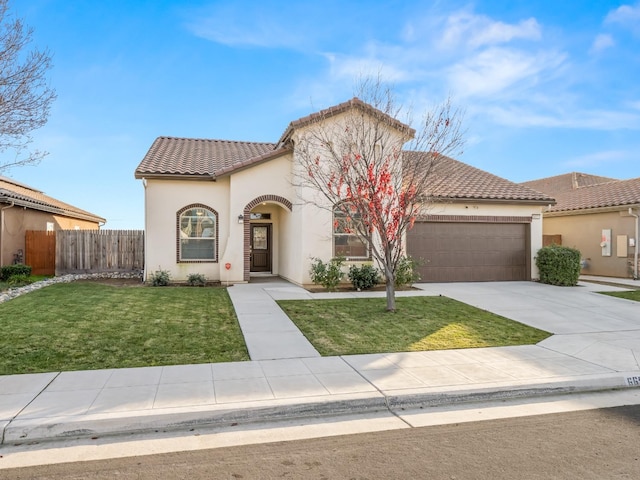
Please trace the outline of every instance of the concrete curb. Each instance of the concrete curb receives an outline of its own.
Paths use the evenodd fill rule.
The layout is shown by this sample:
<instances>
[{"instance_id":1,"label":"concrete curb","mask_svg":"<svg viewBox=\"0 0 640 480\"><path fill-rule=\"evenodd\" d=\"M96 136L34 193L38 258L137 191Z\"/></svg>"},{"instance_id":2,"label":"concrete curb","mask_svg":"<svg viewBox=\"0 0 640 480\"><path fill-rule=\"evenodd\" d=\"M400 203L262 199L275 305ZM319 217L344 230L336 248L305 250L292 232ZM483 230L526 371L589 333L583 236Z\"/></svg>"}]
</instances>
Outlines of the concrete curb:
<instances>
[{"instance_id":1,"label":"concrete curb","mask_svg":"<svg viewBox=\"0 0 640 480\"><path fill-rule=\"evenodd\" d=\"M582 393L640 387L629 382L629 378L640 378L638 372L605 374L577 377L565 377L549 382L513 384L487 384L482 387L460 387L408 390L398 393L375 392L356 394L334 395L330 397L311 397L282 400L175 409L164 409L152 412L147 411L43 418L20 419L9 422L5 427L2 444L16 444L121 435L159 431L187 431L194 428L213 427L225 427L277 421L387 411L393 414L398 411L431 407L522 398L535 398L561 394Z\"/></svg>"}]
</instances>

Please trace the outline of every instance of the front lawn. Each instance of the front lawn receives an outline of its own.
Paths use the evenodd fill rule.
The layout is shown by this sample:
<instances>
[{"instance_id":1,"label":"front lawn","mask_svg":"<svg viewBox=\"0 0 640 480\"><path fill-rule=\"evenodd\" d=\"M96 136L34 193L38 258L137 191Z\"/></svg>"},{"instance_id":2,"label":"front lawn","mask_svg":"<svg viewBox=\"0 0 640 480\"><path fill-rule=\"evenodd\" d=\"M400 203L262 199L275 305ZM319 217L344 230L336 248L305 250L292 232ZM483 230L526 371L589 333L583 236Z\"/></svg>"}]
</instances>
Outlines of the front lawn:
<instances>
[{"instance_id":1,"label":"front lawn","mask_svg":"<svg viewBox=\"0 0 640 480\"><path fill-rule=\"evenodd\" d=\"M601 292L601 293L612 296L620 298L623 298L640 302L640 290L631 290L633 291L611 292Z\"/></svg>"},{"instance_id":2,"label":"front lawn","mask_svg":"<svg viewBox=\"0 0 640 480\"><path fill-rule=\"evenodd\" d=\"M328 300L290 300L277 302L320 353L324 356L413 351L534 344L546 338L551 334L445 297L401 297L396 299L397 312L385 312L386 299L382 298L371 298Z\"/></svg>"},{"instance_id":3,"label":"front lawn","mask_svg":"<svg viewBox=\"0 0 640 480\"><path fill-rule=\"evenodd\" d=\"M225 288L151 287L129 287L106 285L95 282L76 282L49 286L0 304L0 374L11 374L66 370L94 369L237 361L250 359L230 300Z\"/></svg>"}]
</instances>

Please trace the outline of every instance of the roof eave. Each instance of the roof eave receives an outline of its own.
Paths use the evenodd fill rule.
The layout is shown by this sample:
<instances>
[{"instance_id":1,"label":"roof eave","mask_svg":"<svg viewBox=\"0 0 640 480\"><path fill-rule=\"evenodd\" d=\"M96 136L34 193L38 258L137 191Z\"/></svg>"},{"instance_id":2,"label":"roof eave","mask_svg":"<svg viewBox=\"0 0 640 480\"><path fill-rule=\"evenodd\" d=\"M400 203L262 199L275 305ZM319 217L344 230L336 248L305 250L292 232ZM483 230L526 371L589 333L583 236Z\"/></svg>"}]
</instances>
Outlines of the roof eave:
<instances>
[{"instance_id":1,"label":"roof eave","mask_svg":"<svg viewBox=\"0 0 640 480\"><path fill-rule=\"evenodd\" d=\"M81 213L82 212L74 212L50 205L22 199L5 196L0 196L0 203L11 203L15 206L46 212L71 218L99 223L106 223L106 219L94 215Z\"/></svg>"},{"instance_id":2,"label":"roof eave","mask_svg":"<svg viewBox=\"0 0 640 480\"><path fill-rule=\"evenodd\" d=\"M136 171L134 175L135 179L145 179L149 180L153 179L172 180L181 180L204 181L216 181L216 176L212 174L197 174L173 173L151 172L142 172Z\"/></svg>"},{"instance_id":3,"label":"roof eave","mask_svg":"<svg viewBox=\"0 0 640 480\"><path fill-rule=\"evenodd\" d=\"M501 198L487 198L465 197L453 197L440 196L436 197L433 197L432 201L435 202L462 203L472 203L495 204L511 204L515 203L523 205L538 205L543 206L554 205L556 202L552 199L533 199Z\"/></svg>"},{"instance_id":4,"label":"roof eave","mask_svg":"<svg viewBox=\"0 0 640 480\"><path fill-rule=\"evenodd\" d=\"M544 217L559 217L566 216L585 215L594 214L626 211L630 208L636 208L640 209L640 203L631 203L633 204L628 204L612 206L598 207L591 207L553 211L544 211Z\"/></svg>"}]
</instances>

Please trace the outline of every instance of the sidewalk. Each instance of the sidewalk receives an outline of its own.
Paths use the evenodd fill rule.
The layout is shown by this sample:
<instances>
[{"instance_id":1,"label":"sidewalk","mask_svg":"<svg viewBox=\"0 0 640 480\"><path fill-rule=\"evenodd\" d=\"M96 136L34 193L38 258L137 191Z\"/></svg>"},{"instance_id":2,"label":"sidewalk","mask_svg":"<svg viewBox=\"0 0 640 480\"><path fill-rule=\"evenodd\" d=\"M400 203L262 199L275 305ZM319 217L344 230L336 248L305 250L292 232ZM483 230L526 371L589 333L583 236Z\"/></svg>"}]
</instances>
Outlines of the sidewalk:
<instances>
[{"instance_id":1,"label":"sidewalk","mask_svg":"<svg viewBox=\"0 0 640 480\"><path fill-rule=\"evenodd\" d=\"M580 283L581 287L568 289L529 282L466 284L420 284L418 289L397 295L444 295L555 333L538 345L441 351L321 357L274 302L283 299L381 296L385 293L313 294L283 281L237 285L229 289L252 360L246 362L0 376L0 430L4 445L62 438L88 437L163 429L186 429L207 425L232 425L251 422L400 409L494 399L629 387L640 383L640 304L593 293L621 289L615 286Z\"/></svg>"}]
</instances>

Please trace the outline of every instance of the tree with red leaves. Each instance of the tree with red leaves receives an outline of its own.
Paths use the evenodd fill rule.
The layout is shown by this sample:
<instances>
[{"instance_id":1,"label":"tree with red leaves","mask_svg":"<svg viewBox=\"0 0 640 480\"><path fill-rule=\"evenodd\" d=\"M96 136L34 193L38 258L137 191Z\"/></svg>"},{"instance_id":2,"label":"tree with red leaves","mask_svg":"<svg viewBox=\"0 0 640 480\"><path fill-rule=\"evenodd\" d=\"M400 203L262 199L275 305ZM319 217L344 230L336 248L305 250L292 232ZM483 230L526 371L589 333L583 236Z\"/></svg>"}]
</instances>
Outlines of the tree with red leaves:
<instances>
[{"instance_id":1,"label":"tree with red leaves","mask_svg":"<svg viewBox=\"0 0 640 480\"><path fill-rule=\"evenodd\" d=\"M405 256L405 234L431 204L431 193L443 180L437 176L437 164L439 156L459 154L463 143L461 128L461 112L453 107L449 99L426 113L416 129L410 126L410 121L402 122L403 108L396 106L391 88L385 87L379 78L362 80L355 98L338 114L330 109L319 113L312 125L301 132L295 142L295 158L301 167L294 176L296 186L312 188L318 194L308 196L302 200L334 213L334 230L355 236L368 248L368 254L378 265L384 277L386 288L387 310L395 311L395 285L397 268Z\"/></svg>"}]
</instances>

